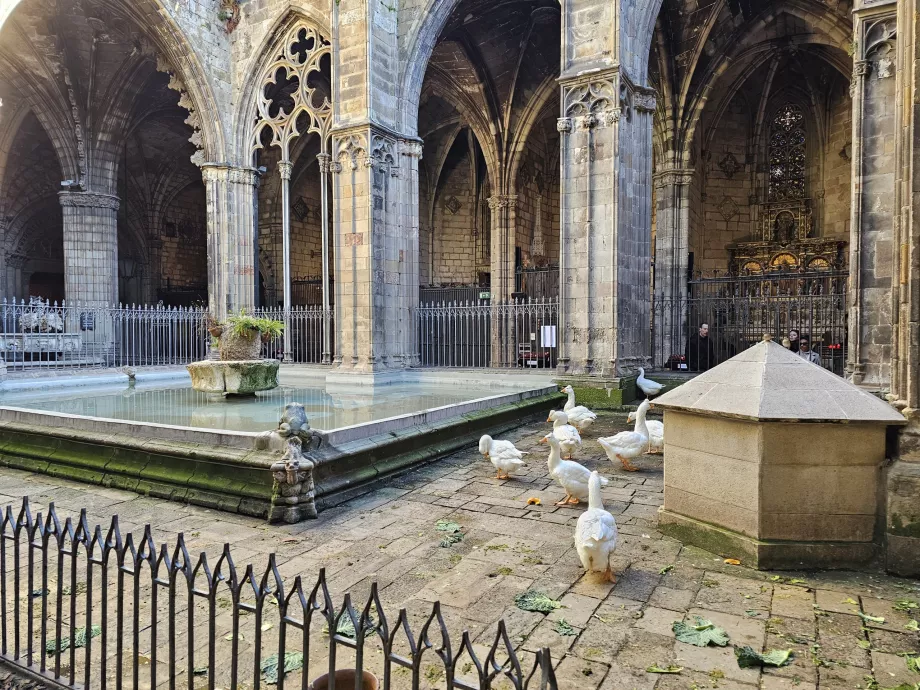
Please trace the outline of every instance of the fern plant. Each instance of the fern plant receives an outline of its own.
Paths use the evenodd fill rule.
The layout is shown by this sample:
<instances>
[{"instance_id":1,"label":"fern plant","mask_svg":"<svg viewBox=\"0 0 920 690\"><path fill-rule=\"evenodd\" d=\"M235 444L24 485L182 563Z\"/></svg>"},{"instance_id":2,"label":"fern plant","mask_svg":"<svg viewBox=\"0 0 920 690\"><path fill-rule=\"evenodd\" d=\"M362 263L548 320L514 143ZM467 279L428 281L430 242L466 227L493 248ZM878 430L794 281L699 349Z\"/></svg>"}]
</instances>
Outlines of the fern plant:
<instances>
[{"instance_id":1,"label":"fern plant","mask_svg":"<svg viewBox=\"0 0 920 690\"><path fill-rule=\"evenodd\" d=\"M282 336L284 329L284 322L277 320L257 317L247 314L241 310L239 314L227 318L227 325L232 333L237 336L244 336L250 331L256 331L262 334L263 338L273 339Z\"/></svg>"}]
</instances>

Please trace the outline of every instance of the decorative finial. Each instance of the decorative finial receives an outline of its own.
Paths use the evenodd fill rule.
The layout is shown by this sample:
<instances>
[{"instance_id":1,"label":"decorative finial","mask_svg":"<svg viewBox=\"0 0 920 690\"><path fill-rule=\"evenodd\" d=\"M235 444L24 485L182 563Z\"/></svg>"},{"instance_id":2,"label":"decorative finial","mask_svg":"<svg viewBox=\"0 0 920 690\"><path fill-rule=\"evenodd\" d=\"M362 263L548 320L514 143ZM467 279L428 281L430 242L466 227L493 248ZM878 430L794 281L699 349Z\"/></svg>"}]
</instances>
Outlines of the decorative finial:
<instances>
[{"instance_id":1,"label":"decorative finial","mask_svg":"<svg viewBox=\"0 0 920 690\"><path fill-rule=\"evenodd\" d=\"M764 333L762 339L764 342L768 342L773 340L773 335L769 333Z\"/></svg>"}]
</instances>

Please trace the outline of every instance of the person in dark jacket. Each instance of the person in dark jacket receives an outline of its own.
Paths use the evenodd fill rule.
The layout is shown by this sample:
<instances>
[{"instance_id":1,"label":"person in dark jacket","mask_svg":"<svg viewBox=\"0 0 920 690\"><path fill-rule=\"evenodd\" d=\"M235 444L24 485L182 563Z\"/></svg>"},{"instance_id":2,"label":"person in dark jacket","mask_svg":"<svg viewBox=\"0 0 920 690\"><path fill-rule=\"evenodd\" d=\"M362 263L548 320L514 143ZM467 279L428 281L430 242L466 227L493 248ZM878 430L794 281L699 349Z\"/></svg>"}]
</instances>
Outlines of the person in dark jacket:
<instances>
[{"instance_id":1,"label":"person in dark jacket","mask_svg":"<svg viewBox=\"0 0 920 690\"><path fill-rule=\"evenodd\" d=\"M788 339L790 344L787 348L796 353L800 352L799 351L799 332L793 328L789 333Z\"/></svg>"},{"instance_id":2,"label":"person in dark jacket","mask_svg":"<svg viewBox=\"0 0 920 690\"><path fill-rule=\"evenodd\" d=\"M709 325L705 323L699 327L698 333L691 335L688 342L686 352L686 357L689 371L706 371L716 365L717 362L715 350L715 346L709 336Z\"/></svg>"}]
</instances>

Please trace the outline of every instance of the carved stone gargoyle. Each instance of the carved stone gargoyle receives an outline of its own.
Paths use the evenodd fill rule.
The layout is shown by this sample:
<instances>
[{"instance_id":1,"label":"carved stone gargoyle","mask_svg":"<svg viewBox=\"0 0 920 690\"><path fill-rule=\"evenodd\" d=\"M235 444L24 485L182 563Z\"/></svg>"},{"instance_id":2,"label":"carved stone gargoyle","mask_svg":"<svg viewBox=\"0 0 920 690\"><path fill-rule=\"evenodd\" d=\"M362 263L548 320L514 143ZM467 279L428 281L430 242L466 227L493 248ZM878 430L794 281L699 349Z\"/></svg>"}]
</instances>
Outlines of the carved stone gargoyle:
<instances>
[{"instance_id":1,"label":"carved stone gargoyle","mask_svg":"<svg viewBox=\"0 0 920 690\"><path fill-rule=\"evenodd\" d=\"M305 454L319 447L321 440L319 435L310 428L304 407L299 403L290 403L285 406L278 429L263 435L260 439L262 448L282 453L281 460L270 465L274 480L269 522L297 523L305 519L317 517L313 471L316 464Z\"/></svg>"},{"instance_id":2,"label":"carved stone gargoyle","mask_svg":"<svg viewBox=\"0 0 920 690\"><path fill-rule=\"evenodd\" d=\"M271 510L269 518L270 522L285 522L291 524L310 518L316 518L315 491L313 476L314 463L302 454L302 443L300 438L292 435L286 439L287 448L281 460L270 467L274 478Z\"/></svg>"},{"instance_id":3,"label":"carved stone gargoyle","mask_svg":"<svg viewBox=\"0 0 920 690\"><path fill-rule=\"evenodd\" d=\"M262 433L257 444L259 448L281 452L285 452L287 447L286 440L290 437L297 437L301 440L304 452L309 452L318 448L321 443L321 436L311 429L303 404L299 403L289 403L285 406L277 429L273 431Z\"/></svg>"}]
</instances>

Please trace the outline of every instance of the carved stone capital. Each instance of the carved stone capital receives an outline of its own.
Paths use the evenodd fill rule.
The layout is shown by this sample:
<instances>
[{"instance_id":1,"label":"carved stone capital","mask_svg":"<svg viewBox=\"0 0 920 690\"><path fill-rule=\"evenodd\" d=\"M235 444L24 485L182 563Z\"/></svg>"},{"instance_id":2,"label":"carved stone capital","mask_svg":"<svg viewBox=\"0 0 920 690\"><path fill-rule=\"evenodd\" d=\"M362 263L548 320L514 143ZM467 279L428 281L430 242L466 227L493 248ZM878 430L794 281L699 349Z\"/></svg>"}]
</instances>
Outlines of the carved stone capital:
<instances>
[{"instance_id":1,"label":"carved stone capital","mask_svg":"<svg viewBox=\"0 0 920 690\"><path fill-rule=\"evenodd\" d=\"M663 188L669 186L683 186L691 184L695 170L688 168L684 169L672 169L659 172L654 175L654 183L657 188Z\"/></svg>"},{"instance_id":2,"label":"carved stone capital","mask_svg":"<svg viewBox=\"0 0 920 690\"><path fill-rule=\"evenodd\" d=\"M58 193L61 207L70 207L103 208L117 211L120 206L120 199L116 196L105 194L89 192L62 191Z\"/></svg>"},{"instance_id":3,"label":"carved stone capital","mask_svg":"<svg viewBox=\"0 0 920 690\"><path fill-rule=\"evenodd\" d=\"M657 96L655 92L650 90L641 90L633 94L633 105L635 109L640 112L653 112L656 110L657 100Z\"/></svg>"},{"instance_id":4,"label":"carved stone capital","mask_svg":"<svg viewBox=\"0 0 920 690\"><path fill-rule=\"evenodd\" d=\"M278 170L283 181L284 180L290 180L292 176L293 166L291 162L286 161L282 161L278 163Z\"/></svg>"},{"instance_id":5,"label":"carved stone capital","mask_svg":"<svg viewBox=\"0 0 920 690\"><path fill-rule=\"evenodd\" d=\"M319 171L324 174L327 174L331 172L331 155L327 153L320 153L316 156L318 163Z\"/></svg>"},{"instance_id":6,"label":"carved stone capital","mask_svg":"<svg viewBox=\"0 0 920 690\"><path fill-rule=\"evenodd\" d=\"M488 198L488 202L490 209L512 208L516 207L518 200L518 195L495 195Z\"/></svg>"},{"instance_id":7,"label":"carved stone capital","mask_svg":"<svg viewBox=\"0 0 920 690\"><path fill-rule=\"evenodd\" d=\"M870 62L867 60L858 60L854 61L853 70L853 75L854 79L867 76L870 71Z\"/></svg>"},{"instance_id":8,"label":"carved stone capital","mask_svg":"<svg viewBox=\"0 0 920 690\"><path fill-rule=\"evenodd\" d=\"M259 175L256 170L249 168L229 168L227 175L228 182L238 184L253 186L258 186L259 182Z\"/></svg>"},{"instance_id":9,"label":"carved stone capital","mask_svg":"<svg viewBox=\"0 0 920 690\"><path fill-rule=\"evenodd\" d=\"M28 257L23 255L8 253L5 256L5 263L9 268L20 269L24 267L28 260Z\"/></svg>"},{"instance_id":10,"label":"carved stone capital","mask_svg":"<svg viewBox=\"0 0 920 690\"><path fill-rule=\"evenodd\" d=\"M423 143L418 140L399 140L399 151L401 155L403 155L420 159L423 157Z\"/></svg>"},{"instance_id":11,"label":"carved stone capital","mask_svg":"<svg viewBox=\"0 0 920 690\"><path fill-rule=\"evenodd\" d=\"M564 133L570 133L573 128L573 122L572 118L566 117L562 117L557 119L557 131Z\"/></svg>"}]
</instances>

